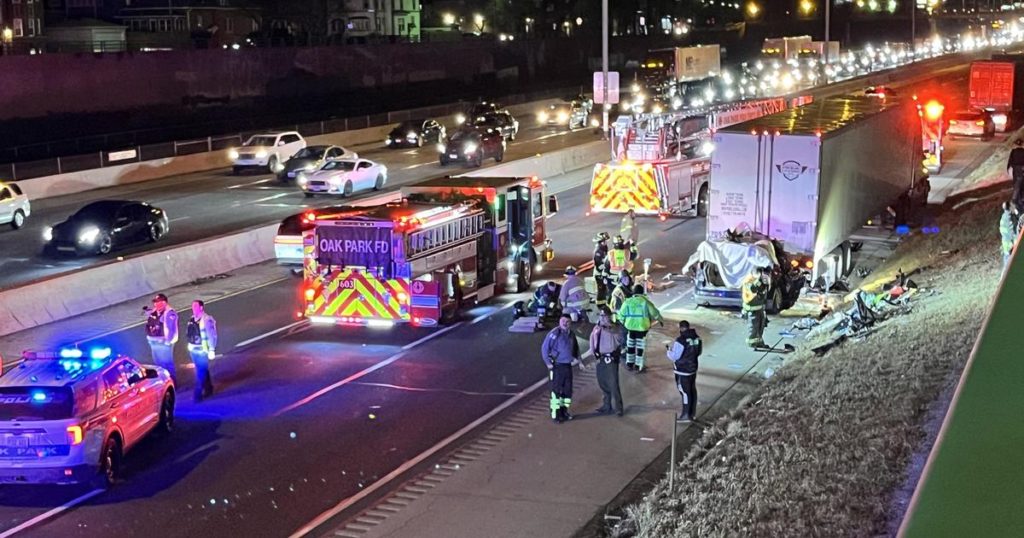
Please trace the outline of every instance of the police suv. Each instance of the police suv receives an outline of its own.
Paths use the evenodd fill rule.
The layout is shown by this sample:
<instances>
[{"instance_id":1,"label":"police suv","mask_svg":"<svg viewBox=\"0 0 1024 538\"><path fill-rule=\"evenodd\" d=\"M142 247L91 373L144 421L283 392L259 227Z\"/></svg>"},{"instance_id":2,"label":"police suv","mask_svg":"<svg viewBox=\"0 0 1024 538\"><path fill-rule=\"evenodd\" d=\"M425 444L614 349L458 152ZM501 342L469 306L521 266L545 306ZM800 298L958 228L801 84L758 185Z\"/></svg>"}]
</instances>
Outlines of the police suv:
<instances>
[{"instance_id":1,"label":"police suv","mask_svg":"<svg viewBox=\"0 0 1024 538\"><path fill-rule=\"evenodd\" d=\"M163 368L142 365L128 357L112 355L109 348L95 348L86 353L79 349L64 349L58 352L26 352L21 363L0 375L0 484L65 484L91 482L100 487L111 487L119 475L123 455L150 432L171 433L174 419L175 388L168 372Z\"/></svg>"}]
</instances>

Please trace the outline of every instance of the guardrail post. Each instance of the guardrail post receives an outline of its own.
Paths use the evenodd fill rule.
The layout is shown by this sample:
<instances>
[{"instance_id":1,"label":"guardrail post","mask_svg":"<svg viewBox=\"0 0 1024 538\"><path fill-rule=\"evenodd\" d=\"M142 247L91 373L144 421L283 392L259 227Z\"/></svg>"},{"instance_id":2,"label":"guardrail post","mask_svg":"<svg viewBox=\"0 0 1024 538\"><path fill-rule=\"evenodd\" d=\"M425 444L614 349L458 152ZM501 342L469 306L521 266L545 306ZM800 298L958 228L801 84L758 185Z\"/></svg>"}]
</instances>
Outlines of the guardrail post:
<instances>
[{"instance_id":1,"label":"guardrail post","mask_svg":"<svg viewBox=\"0 0 1024 538\"><path fill-rule=\"evenodd\" d=\"M669 474L669 493L673 493L674 483L675 468L676 456L677 434L678 423L674 415L672 417L672 423L671 446L670 451Z\"/></svg>"},{"instance_id":2,"label":"guardrail post","mask_svg":"<svg viewBox=\"0 0 1024 538\"><path fill-rule=\"evenodd\" d=\"M212 152L212 136L208 136L207 138L208 148L208 152Z\"/></svg>"},{"instance_id":3,"label":"guardrail post","mask_svg":"<svg viewBox=\"0 0 1024 538\"><path fill-rule=\"evenodd\" d=\"M326 134L325 127L325 123L322 119L319 123L320 123L320 134L322 135Z\"/></svg>"},{"instance_id":4,"label":"guardrail post","mask_svg":"<svg viewBox=\"0 0 1024 538\"><path fill-rule=\"evenodd\" d=\"M56 159L57 163L58 174L62 174L63 173L62 170L61 157L58 156Z\"/></svg>"}]
</instances>

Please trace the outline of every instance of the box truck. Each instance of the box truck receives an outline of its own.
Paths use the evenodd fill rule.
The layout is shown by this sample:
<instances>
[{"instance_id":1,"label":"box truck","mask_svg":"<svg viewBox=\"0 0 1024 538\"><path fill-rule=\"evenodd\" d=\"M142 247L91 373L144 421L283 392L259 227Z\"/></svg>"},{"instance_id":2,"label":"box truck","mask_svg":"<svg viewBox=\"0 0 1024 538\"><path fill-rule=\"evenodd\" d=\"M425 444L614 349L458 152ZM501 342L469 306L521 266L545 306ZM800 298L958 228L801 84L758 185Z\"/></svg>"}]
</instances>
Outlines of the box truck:
<instances>
[{"instance_id":1,"label":"box truck","mask_svg":"<svg viewBox=\"0 0 1024 538\"><path fill-rule=\"evenodd\" d=\"M792 37L766 38L763 43L762 50L762 57L769 59L777 59L785 61L794 60L798 59L800 51L810 46L812 39L810 36L796 36Z\"/></svg>"},{"instance_id":2,"label":"box truck","mask_svg":"<svg viewBox=\"0 0 1024 538\"><path fill-rule=\"evenodd\" d=\"M666 82L680 82L704 79L721 73L721 50L719 45L711 44L650 50L647 54L645 60L641 65L642 79L649 86Z\"/></svg>"},{"instance_id":3,"label":"box truck","mask_svg":"<svg viewBox=\"0 0 1024 538\"><path fill-rule=\"evenodd\" d=\"M706 238L710 241L726 239L731 231L751 231L782 242L787 252L803 266L812 269L812 282L821 276L834 282L851 269L851 235L872 218L895 206L898 221L906 217L914 204L927 199L927 183L922 166L921 122L911 101L850 96L827 98L810 104L718 130L713 137L715 148L711 158L709 213Z\"/></svg>"},{"instance_id":4,"label":"box truck","mask_svg":"<svg viewBox=\"0 0 1024 538\"><path fill-rule=\"evenodd\" d=\"M1018 124L1017 117L1024 106L1024 68L1020 64L1024 59L1024 55L993 55L993 61L976 61L972 63L970 71L968 104L970 108L979 108L991 112L997 132L1005 132L1009 126Z\"/></svg>"},{"instance_id":5,"label":"box truck","mask_svg":"<svg viewBox=\"0 0 1024 538\"><path fill-rule=\"evenodd\" d=\"M811 59L828 63L834 63L839 61L840 57L840 43L837 41L814 41L802 47L798 53L798 58L802 60L811 60Z\"/></svg>"}]
</instances>

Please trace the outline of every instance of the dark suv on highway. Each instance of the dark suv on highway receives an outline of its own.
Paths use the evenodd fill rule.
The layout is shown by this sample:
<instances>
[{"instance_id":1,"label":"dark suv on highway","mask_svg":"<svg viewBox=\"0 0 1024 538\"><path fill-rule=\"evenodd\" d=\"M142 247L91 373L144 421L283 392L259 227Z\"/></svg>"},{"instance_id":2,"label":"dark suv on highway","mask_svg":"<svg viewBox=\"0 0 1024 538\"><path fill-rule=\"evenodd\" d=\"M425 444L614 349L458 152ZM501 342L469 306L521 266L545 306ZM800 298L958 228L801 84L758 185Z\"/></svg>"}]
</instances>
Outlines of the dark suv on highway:
<instances>
[{"instance_id":1,"label":"dark suv on highway","mask_svg":"<svg viewBox=\"0 0 1024 538\"><path fill-rule=\"evenodd\" d=\"M451 162L463 161L475 167L480 167L485 159L494 158L496 162L501 162L504 158L506 143L504 138L500 132L494 129L486 128L465 127L453 132L443 144L439 144L439 161L442 166L446 166Z\"/></svg>"},{"instance_id":2,"label":"dark suv on highway","mask_svg":"<svg viewBox=\"0 0 1024 538\"><path fill-rule=\"evenodd\" d=\"M503 136L505 140L514 141L518 133L519 127L518 121L507 111L499 111L484 114L474 118L473 122L473 126L481 130L488 129L492 129L497 131Z\"/></svg>"}]
</instances>

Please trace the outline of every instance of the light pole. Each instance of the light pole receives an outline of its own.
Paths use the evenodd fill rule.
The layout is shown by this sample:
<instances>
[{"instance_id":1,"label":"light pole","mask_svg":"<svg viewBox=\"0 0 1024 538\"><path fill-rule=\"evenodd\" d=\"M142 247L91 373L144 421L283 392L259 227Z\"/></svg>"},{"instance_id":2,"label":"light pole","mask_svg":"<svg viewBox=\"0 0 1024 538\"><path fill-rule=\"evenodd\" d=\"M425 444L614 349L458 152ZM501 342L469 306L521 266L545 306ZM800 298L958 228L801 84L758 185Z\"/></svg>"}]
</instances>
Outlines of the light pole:
<instances>
[{"instance_id":1,"label":"light pole","mask_svg":"<svg viewBox=\"0 0 1024 538\"><path fill-rule=\"evenodd\" d=\"M602 101L602 127L603 137L607 138L609 130L608 80L609 62L609 9L608 4L609 0L602 0Z\"/></svg>"},{"instance_id":2,"label":"light pole","mask_svg":"<svg viewBox=\"0 0 1024 538\"><path fill-rule=\"evenodd\" d=\"M830 25L830 8L831 0L824 0L825 12L824 18L825 22L823 53L823 62L826 67L826 83L827 81L827 68L829 61Z\"/></svg>"}]
</instances>

